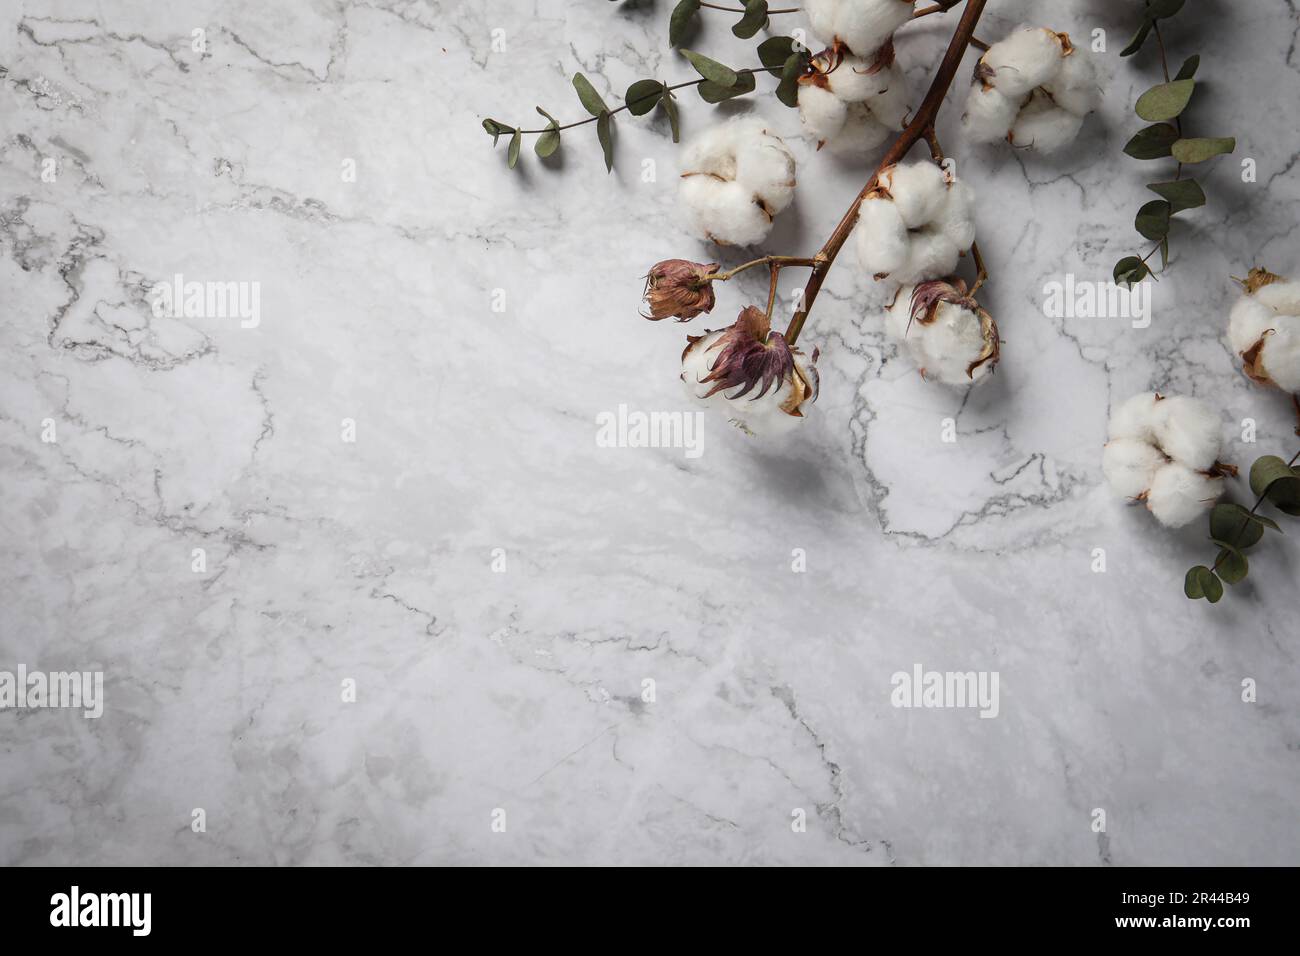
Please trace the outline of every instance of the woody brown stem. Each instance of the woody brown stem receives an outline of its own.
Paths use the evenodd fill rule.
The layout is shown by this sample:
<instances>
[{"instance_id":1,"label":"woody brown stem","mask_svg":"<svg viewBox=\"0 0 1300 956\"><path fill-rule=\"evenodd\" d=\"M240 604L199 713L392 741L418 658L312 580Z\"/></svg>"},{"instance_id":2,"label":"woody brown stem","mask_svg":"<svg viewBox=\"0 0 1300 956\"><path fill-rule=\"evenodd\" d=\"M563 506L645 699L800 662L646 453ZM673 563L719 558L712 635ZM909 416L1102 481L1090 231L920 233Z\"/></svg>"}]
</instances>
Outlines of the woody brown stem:
<instances>
[{"instance_id":1,"label":"woody brown stem","mask_svg":"<svg viewBox=\"0 0 1300 956\"><path fill-rule=\"evenodd\" d=\"M933 81L919 109L909 124L890 146L875 171L854 200L827 241L817 255L798 311L794 314L785 334L786 341L791 345L796 342L828 272L856 224L861 204L876 184L881 170L902 160L910 149L933 128L938 111L959 67L984 8L988 0L966 0L965 8ZM937 8L927 8L937 13Z\"/></svg>"}]
</instances>

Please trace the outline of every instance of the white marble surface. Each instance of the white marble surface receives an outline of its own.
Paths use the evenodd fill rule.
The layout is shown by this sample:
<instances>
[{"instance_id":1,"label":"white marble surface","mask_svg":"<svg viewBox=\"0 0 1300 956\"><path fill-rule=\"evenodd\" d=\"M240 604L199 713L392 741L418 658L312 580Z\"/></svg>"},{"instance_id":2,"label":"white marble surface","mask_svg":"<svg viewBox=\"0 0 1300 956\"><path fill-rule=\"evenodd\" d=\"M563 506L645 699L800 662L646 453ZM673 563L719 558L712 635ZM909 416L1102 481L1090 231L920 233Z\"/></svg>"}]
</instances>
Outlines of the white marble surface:
<instances>
[{"instance_id":1,"label":"white marble surface","mask_svg":"<svg viewBox=\"0 0 1300 956\"><path fill-rule=\"evenodd\" d=\"M103 669L107 702L99 721L54 711L0 712L0 863L1300 864L1295 534L1260 551L1250 583L1212 608L1181 596L1182 572L1209 554L1201 526L1170 534L1107 495L1098 466L1109 404L1147 387L1194 394L1259 423L1258 445L1229 444L1234 461L1295 448L1288 402L1245 381L1223 338L1232 272L1300 269L1298 135L1280 109L1300 96L1292 5L1205 3L1168 30L1172 57L1204 52L1197 130L1238 134L1238 156L1213 166L1210 204L1179 227L1151 326L1043 317L1041 286L1067 271L1097 280L1139 242L1130 225L1151 171L1118 151L1137 124L1128 104L1155 77L1153 57L1119 61L1137 4L992 0L979 34L992 40L1023 19L1109 39L1105 105L1076 148L1055 159L960 147L951 101L939 128L978 197L979 239L994 274L986 296L1006 339L996 379L968 396L925 383L887 341L850 256L835 268L803 339L822 348L822 400L794 439L766 444L708 419L704 452L596 447L596 415L616 408L685 409L676 367L686 328L638 320L640 276L658 258L709 254L681 231L674 203L675 156L662 119L619 117L616 172L606 176L589 125L546 167L528 151L513 174L478 126L484 116L533 123L533 104L578 119L569 74L581 69L612 103L638 77L689 78L665 41L668 0L198 2L8 2L0 18L0 668ZM715 109L683 95L685 131L754 107L795 145L801 188L764 250L809 255L829 232L870 166L815 153L772 97ZM915 665L1000 672L1000 716L891 707L889 675ZM261 323L152 317L146 291L174 276L261 283ZM956 15L908 26L897 45L918 99ZM738 66L755 58L720 18L694 44ZM715 328L766 287L756 276L723 289ZM1257 159L1259 183L1239 182L1242 156ZM1244 677L1259 681L1258 703L1240 702ZM806 549L808 573L791 573L791 549ZM207 549L207 572L191 571L192 549ZM192 809L206 810L207 833L191 832ZM41 442L42 420L56 421L58 443ZM1092 809L1106 809L1107 833L1092 832ZM791 831L793 809L807 810L807 833ZM342 680L357 681L357 702L341 702ZM938 440L950 415L959 441Z\"/></svg>"}]
</instances>

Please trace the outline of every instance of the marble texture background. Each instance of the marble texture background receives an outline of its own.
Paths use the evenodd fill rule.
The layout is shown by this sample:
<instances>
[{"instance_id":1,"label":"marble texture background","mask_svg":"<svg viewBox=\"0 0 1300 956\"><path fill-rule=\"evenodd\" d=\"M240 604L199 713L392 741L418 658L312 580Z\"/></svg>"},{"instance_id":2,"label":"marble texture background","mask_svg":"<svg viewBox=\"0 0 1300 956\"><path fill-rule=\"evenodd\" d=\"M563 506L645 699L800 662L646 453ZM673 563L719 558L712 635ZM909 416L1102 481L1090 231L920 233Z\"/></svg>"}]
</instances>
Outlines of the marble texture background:
<instances>
[{"instance_id":1,"label":"marble texture background","mask_svg":"<svg viewBox=\"0 0 1300 956\"><path fill-rule=\"evenodd\" d=\"M605 174L591 125L574 131L547 164L528 151L513 173L478 125L485 116L532 125L538 103L563 120L582 116L568 78L580 69L612 103L635 78L691 76L664 38L669 0L370 0L99 2L10 0L0 25L0 668L103 669L107 700L99 721L57 710L0 712L0 864L1300 864L1296 547L1290 536L1262 547L1249 582L1212 607L1182 597L1182 572L1212 554L1200 525L1173 534L1108 496L1099 469L1109 405L1145 388L1197 395L1221 406L1233 461L1296 450L1288 401L1245 380L1224 338L1234 272L1300 269L1300 135L1281 111L1300 97L1294 4L1199 2L1167 30L1172 58L1204 53L1193 123L1202 134L1236 133L1238 153L1204 170L1211 202L1176 228L1172 267L1155 288L1153 325L1044 316L1042 285L1067 273L1098 280L1140 242L1130 225L1153 169L1121 156L1136 93L1156 79L1154 52L1120 61L1137 3L992 0L978 34L992 40L1023 20L1107 39L1105 104L1073 150L1051 158L962 145L956 125L966 68L939 128L978 200L979 239L993 272L986 297L1006 340L996 378L968 394L925 382L883 336L876 293L848 255L835 269L803 337L822 349L822 398L793 438L764 443L708 418L704 453L596 446L596 415L615 409L687 409L676 371L686 328L637 319L642 273L660 257L709 255L684 232L674 197L677 155L661 117L617 118L615 173ZM711 108L689 92L681 98L686 136L725 115L757 109L797 152L800 189L763 251L810 255L827 235L874 163L819 155L770 95ZM890 675L914 666L1000 672L1001 714L892 708ZM262 324L152 316L148 288L174 276L261 283ZM897 44L917 102L956 19L951 13L906 27ZM693 46L738 66L756 58L714 13ZM753 274L721 290L720 317L766 292ZM1244 417L1258 420L1258 444L1235 441ZM1241 158L1258 162L1258 182L1240 182ZM1258 703L1240 701L1245 677L1258 681ZM940 442L943 418L955 418L959 440ZM807 552L807 573L791 572L793 548Z\"/></svg>"}]
</instances>

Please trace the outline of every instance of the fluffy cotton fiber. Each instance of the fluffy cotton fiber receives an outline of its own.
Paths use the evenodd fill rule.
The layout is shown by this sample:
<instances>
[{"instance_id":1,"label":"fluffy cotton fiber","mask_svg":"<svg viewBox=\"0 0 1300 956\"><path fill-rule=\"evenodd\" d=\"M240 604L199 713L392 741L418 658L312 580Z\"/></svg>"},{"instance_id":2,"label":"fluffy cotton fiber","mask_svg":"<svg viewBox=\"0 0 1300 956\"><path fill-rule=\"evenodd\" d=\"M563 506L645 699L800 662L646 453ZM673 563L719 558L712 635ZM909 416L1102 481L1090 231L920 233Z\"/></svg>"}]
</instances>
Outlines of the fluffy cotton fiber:
<instances>
[{"instance_id":1,"label":"fluffy cotton fiber","mask_svg":"<svg viewBox=\"0 0 1300 956\"><path fill-rule=\"evenodd\" d=\"M742 117L714 127L695 139L685 148L680 194L688 212L689 221L696 235L724 244L747 245L762 241L770 231L774 217L791 203L795 186L795 160L781 139L767 131L761 119Z\"/></svg>"},{"instance_id":2,"label":"fluffy cotton fiber","mask_svg":"<svg viewBox=\"0 0 1300 956\"><path fill-rule=\"evenodd\" d=\"M803 7L810 21L813 34L828 44L841 43L857 56L868 58L891 39L894 32L912 17L915 0L805 0Z\"/></svg>"},{"instance_id":3,"label":"fluffy cotton fiber","mask_svg":"<svg viewBox=\"0 0 1300 956\"><path fill-rule=\"evenodd\" d=\"M861 58L846 56L828 72L816 72L801 80L798 93L800 116L806 130L817 139L819 148L826 143L836 153L862 153L880 144L891 132L900 129L908 112L906 84L902 70L893 62L873 72L871 64ZM817 58L815 64L830 68L823 58Z\"/></svg>"},{"instance_id":4,"label":"fluffy cotton fiber","mask_svg":"<svg viewBox=\"0 0 1300 956\"><path fill-rule=\"evenodd\" d=\"M1300 393L1300 282L1287 281L1264 270L1252 269L1246 284L1247 292L1233 307L1230 313L1228 333L1232 348L1240 356L1250 377L1264 384L1270 384L1293 394Z\"/></svg>"},{"instance_id":5,"label":"fluffy cotton fiber","mask_svg":"<svg viewBox=\"0 0 1300 956\"><path fill-rule=\"evenodd\" d=\"M1103 451L1103 470L1113 492L1120 497L1143 501L1158 521L1172 529L1186 525L1208 510L1223 492L1223 481L1217 465L1221 447L1221 424L1219 416L1208 405L1193 398L1145 393L1133 397L1113 411L1109 429L1110 440Z\"/></svg>"},{"instance_id":6,"label":"fluffy cotton fiber","mask_svg":"<svg viewBox=\"0 0 1300 956\"><path fill-rule=\"evenodd\" d=\"M1097 108L1099 96L1095 62L1089 53L1071 44L1067 36L1044 28L1021 28L993 46L981 57L962 120L963 129L973 142L1009 141L1012 145L1053 153L1077 137L1085 115Z\"/></svg>"},{"instance_id":7,"label":"fluffy cotton fiber","mask_svg":"<svg viewBox=\"0 0 1300 956\"><path fill-rule=\"evenodd\" d=\"M924 377L954 386L965 386L982 380L995 368L997 356L997 329L988 313L972 307L973 303L938 300L932 311L913 309L915 286L902 287L886 313L885 326L888 336L902 344ZM953 292L950 298L961 298L965 288L942 283Z\"/></svg>"},{"instance_id":8,"label":"fluffy cotton fiber","mask_svg":"<svg viewBox=\"0 0 1300 956\"><path fill-rule=\"evenodd\" d=\"M954 269L959 257L974 242L974 225L971 212L971 192L963 182L949 180L937 165L927 162L888 167L879 175L877 189L862 203L855 235L858 258L864 269L877 278L890 278L904 284L947 275Z\"/></svg>"}]
</instances>

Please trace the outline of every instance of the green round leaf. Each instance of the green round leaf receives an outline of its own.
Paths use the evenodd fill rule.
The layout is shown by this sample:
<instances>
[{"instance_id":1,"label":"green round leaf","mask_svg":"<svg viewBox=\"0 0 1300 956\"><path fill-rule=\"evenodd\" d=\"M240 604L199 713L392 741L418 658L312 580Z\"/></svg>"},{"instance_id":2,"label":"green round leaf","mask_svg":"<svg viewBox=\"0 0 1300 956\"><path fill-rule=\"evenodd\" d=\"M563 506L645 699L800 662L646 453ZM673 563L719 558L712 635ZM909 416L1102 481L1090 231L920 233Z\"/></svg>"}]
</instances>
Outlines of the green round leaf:
<instances>
[{"instance_id":1,"label":"green round leaf","mask_svg":"<svg viewBox=\"0 0 1300 956\"><path fill-rule=\"evenodd\" d=\"M767 21L768 15L768 0L746 0L744 6L745 12L741 19L732 27L733 34L741 38L748 39L755 35L764 25Z\"/></svg>"},{"instance_id":2,"label":"green round leaf","mask_svg":"<svg viewBox=\"0 0 1300 956\"><path fill-rule=\"evenodd\" d=\"M1117 262L1113 271L1113 279L1116 284L1131 284L1140 281L1149 274L1148 266L1137 256L1127 256Z\"/></svg>"},{"instance_id":3,"label":"green round leaf","mask_svg":"<svg viewBox=\"0 0 1300 956\"><path fill-rule=\"evenodd\" d=\"M1182 79L1158 85L1144 92L1137 101L1135 109L1138 116L1149 122L1158 122L1173 119L1182 113L1190 100L1195 87L1195 81L1191 79Z\"/></svg>"},{"instance_id":4,"label":"green round leaf","mask_svg":"<svg viewBox=\"0 0 1300 956\"><path fill-rule=\"evenodd\" d=\"M1199 67L1200 59L1200 54L1195 54L1185 60L1176 75L1175 79L1180 80L1189 79L1193 78Z\"/></svg>"},{"instance_id":5,"label":"green round leaf","mask_svg":"<svg viewBox=\"0 0 1300 956\"><path fill-rule=\"evenodd\" d=\"M705 81L697 87L699 94L706 102L715 103L752 92L755 88L756 83L752 73L740 73L738 77L737 83L730 87L723 87L711 81Z\"/></svg>"},{"instance_id":6,"label":"green round leaf","mask_svg":"<svg viewBox=\"0 0 1300 956\"><path fill-rule=\"evenodd\" d=\"M1140 50L1152 29L1153 25L1153 21L1145 18L1141 25L1135 34L1126 46L1121 50L1119 56L1124 57L1130 56Z\"/></svg>"},{"instance_id":7,"label":"green round leaf","mask_svg":"<svg viewBox=\"0 0 1300 956\"><path fill-rule=\"evenodd\" d=\"M661 98L659 102L668 118L672 135L673 142L677 144L680 140L680 125L679 114L671 91Z\"/></svg>"},{"instance_id":8,"label":"green round leaf","mask_svg":"<svg viewBox=\"0 0 1300 956\"><path fill-rule=\"evenodd\" d=\"M1184 591L1188 598L1194 600L1203 598L1205 594L1202 582L1201 574L1210 570L1203 566L1195 566L1187 571L1185 576Z\"/></svg>"},{"instance_id":9,"label":"green round leaf","mask_svg":"<svg viewBox=\"0 0 1300 956\"><path fill-rule=\"evenodd\" d=\"M1170 149L1171 154L1179 163L1192 164L1202 162L1214 156L1233 152L1235 145L1235 137L1201 137L1180 139L1173 143Z\"/></svg>"},{"instance_id":10,"label":"green round leaf","mask_svg":"<svg viewBox=\"0 0 1300 956\"><path fill-rule=\"evenodd\" d=\"M1171 147L1179 138L1176 128L1168 124L1156 124L1144 128L1134 135L1124 146L1123 151L1131 157L1142 160L1150 160L1171 156Z\"/></svg>"},{"instance_id":11,"label":"green round leaf","mask_svg":"<svg viewBox=\"0 0 1300 956\"><path fill-rule=\"evenodd\" d=\"M691 24L700 10L700 0L680 0L671 13L669 23L669 42L671 46L678 46L685 37Z\"/></svg>"},{"instance_id":12,"label":"green round leaf","mask_svg":"<svg viewBox=\"0 0 1300 956\"><path fill-rule=\"evenodd\" d=\"M1204 592L1205 598L1212 604L1217 603L1221 598L1223 594L1223 586L1221 580L1216 576L1214 572L1208 569L1204 569L1200 575L1201 586Z\"/></svg>"},{"instance_id":13,"label":"green round leaf","mask_svg":"<svg viewBox=\"0 0 1300 956\"><path fill-rule=\"evenodd\" d=\"M612 171L613 161L613 151L611 131L611 114L607 111L601 113L597 121L597 129L598 139L603 152L607 173Z\"/></svg>"},{"instance_id":14,"label":"green round leaf","mask_svg":"<svg viewBox=\"0 0 1300 956\"><path fill-rule=\"evenodd\" d=\"M1223 502L1215 505L1210 514L1210 535L1212 539L1229 544L1241 550L1253 547L1263 537L1264 525L1260 522L1256 521L1249 511L1239 504L1227 502Z\"/></svg>"},{"instance_id":15,"label":"green round leaf","mask_svg":"<svg viewBox=\"0 0 1300 956\"><path fill-rule=\"evenodd\" d=\"M520 129L515 129L509 143L507 156L509 168L513 169L517 164L519 156L522 139L522 133Z\"/></svg>"},{"instance_id":16,"label":"green round leaf","mask_svg":"<svg viewBox=\"0 0 1300 956\"><path fill-rule=\"evenodd\" d=\"M1235 585L1247 577L1249 570L1249 563L1246 555L1237 549L1226 545L1222 542L1215 542L1221 545L1222 549L1216 559L1217 572L1222 580L1231 585Z\"/></svg>"},{"instance_id":17,"label":"green round leaf","mask_svg":"<svg viewBox=\"0 0 1300 956\"><path fill-rule=\"evenodd\" d=\"M1156 193L1170 203L1171 209L1171 215L1186 209L1198 207L1204 205L1206 201L1205 193L1195 179L1181 179L1176 181L1148 184L1147 188Z\"/></svg>"},{"instance_id":18,"label":"green round leaf","mask_svg":"<svg viewBox=\"0 0 1300 956\"><path fill-rule=\"evenodd\" d=\"M789 56L795 52L793 48L794 44L793 38L788 36L778 36L769 38L758 45L757 50L760 61L764 67L770 70L777 70L782 68Z\"/></svg>"},{"instance_id":19,"label":"green round leaf","mask_svg":"<svg viewBox=\"0 0 1300 956\"><path fill-rule=\"evenodd\" d=\"M576 73L573 78L572 83L584 108L593 116L598 116L608 111L606 104L588 80L580 73Z\"/></svg>"},{"instance_id":20,"label":"green round leaf","mask_svg":"<svg viewBox=\"0 0 1300 956\"><path fill-rule=\"evenodd\" d=\"M539 135L535 143L535 151L538 156L544 158L550 156L560 147L560 135L557 124L553 121L547 126L546 131Z\"/></svg>"},{"instance_id":21,"label":"green round leaf","mask_svg":"<svg viewBox=\"0 0 1300 956\"><path fill-rule=\"evenodd\" d=\"M657 80L649 79L635 81L629 86L624 97L628 111L634 115L640 116L650 112L655 106L665 90L664 85Z\"/></svg>"},{"instance_id":22,"label":"green round leaf","mask_svg":"<svg viewBox=\"0 0 1300 956\"><path fill-rule=\"evenodd\" d=\"M1148 0L1146 13L1146 17L1150 20L1164 19L1173 16L1181 10L1184 4L1184 0Z\"/></svg>"},{"instance_id":23,"label":"green round leaf","mask_svg":"<svg viewBox=\"0 0 1300 956\"><path fill-rule=\"evenodd\" d=\"M730 88L735 86L738 81L737 72L722 64L703 55L687 49L682 49L681 52L701 76L722 88Z\"/></svg>"},{"instance_id":24,"label":"green round leaf","mask_svg":"<svg viewBox=\"0 0 1300 956\"><path fill-rule=\"evenodd\" d=\"M1255 461L1251 467L1249 479L1251 488L1257 497L1266 498L1286 514L1293 515L1300 514L1300 474L1283 460L1276 456L1263 456Z\"/></svg>"},{"instance_id":25,"label":"green round leaf","mask_svg":"<svg viewBox=\"0 0 1300 956\"><path fill-rule=\"evenodd\" d=\"M1135 227L1142 236L1150 240L1161 240L1168 234L1171 206L1166 200L1153 200L1141 206L1135 219Z\"/></svg>"},{"instance_id":26,"label":"green round leaf","mask_svg":"<svg viewBox=\"0 0 1300 956\"><path fill-rule=\"evenodd\" d=\"M797 108L798 104L798 78L802 71L802 59L799 53L791 53L782 67L781 79L775 91L775 95L779 101L788 107Z\"/></svg>"}]
</instances>

